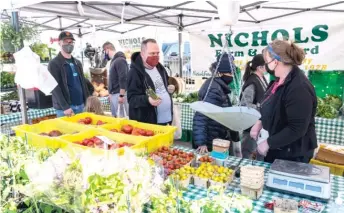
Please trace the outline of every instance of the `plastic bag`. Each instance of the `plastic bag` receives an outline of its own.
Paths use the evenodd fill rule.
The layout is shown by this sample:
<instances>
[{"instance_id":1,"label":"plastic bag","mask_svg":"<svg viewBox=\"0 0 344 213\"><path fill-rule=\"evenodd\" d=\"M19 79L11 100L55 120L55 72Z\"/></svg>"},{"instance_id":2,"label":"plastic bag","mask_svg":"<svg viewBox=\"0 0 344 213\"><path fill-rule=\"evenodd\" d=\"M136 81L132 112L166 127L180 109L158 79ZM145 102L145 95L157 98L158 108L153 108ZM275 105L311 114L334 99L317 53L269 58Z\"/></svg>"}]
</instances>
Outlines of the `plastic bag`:
<instances>
[{"instance_id":1,"label":"plastic bag","mask_svg":"<svg viewBox=\"0 0 344 213\"><path fill-rule=\"evenodd\" d=\"M181 113L180 105L175 105L174 103L173 108L173 117L172 126L178 127L177 128L177 129L174 134L174 139L179 139L183 136L182 135L181 118L180 120L181 116L180 111Z\"/></svg>"},{"instance_id":2,"label":"plastic bag","mask_svg":"<svg viewBox=\"0 0 344 213\"><path fill-rule=\"evenodd\" d=\"M15 83L20 85L22 88L26 89L37 88L42 91L45 95L49 95L53 89L57 86L57 82L47 69L47 66L42 65L40 62L40 57L36 54L28 47L26 46L19 51L13 54L15 58L16 64L16 68Z\"/></svg>"},{"instance_id":3,"label":"plastic bag","mask_svg":"<svg viewBox=\"0 0 344 213\"><path fill-rule=\"evenodd\" d=\"M210 103L201 101L198 101L191 104L190 105L191 108L196 111L203 114L208 117L214 120L230 129L234 131L242 131L254 125L258 120L261 116L259 112L252 108L244 107L240 106L228 107L223 108Z\"/></svg>"},{"instance_id":4,"label":"plastic bag","mask_svg":"<svg viewBox=\"0 0 344 213\"><path fill-rule=\"evenodd\" d=\"M117 118L122 118L129 119L129 117L126 111L126 109L125 104L120 104L119 102L117 109ZM121 106L123 109L123 117L121 117Z\"/></svg>"}]
</instances>

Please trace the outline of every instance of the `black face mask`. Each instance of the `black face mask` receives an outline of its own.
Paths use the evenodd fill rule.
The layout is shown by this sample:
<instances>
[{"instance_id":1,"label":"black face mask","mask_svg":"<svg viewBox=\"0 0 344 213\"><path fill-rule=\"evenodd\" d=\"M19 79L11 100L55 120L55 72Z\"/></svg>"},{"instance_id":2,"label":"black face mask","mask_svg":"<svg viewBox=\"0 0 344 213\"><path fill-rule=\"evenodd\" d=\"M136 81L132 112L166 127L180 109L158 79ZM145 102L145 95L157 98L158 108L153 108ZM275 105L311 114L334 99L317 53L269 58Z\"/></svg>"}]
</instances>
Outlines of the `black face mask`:
<instances>
[{"instance_id":1,"label":"black face mask","mask_svg":"<svg viewBox=\"0 0 344 213\"><path fill-rule=\"evenodd\" d=\"M221 75L221 78L227 85L231 83L233 81L233 77L231 76L227 76L223 75L222 77Z\"/></svg>"},{"instance_id":2,"label":"black face mask","mask_svg":"<svg viewBox=\"0 0 344 213\"><path fill-rule=\"evenodd\" d=\"M265 63L265 68L267 72L271 75L275 76L275 71L274 70L276 67L272 70L269 68L268 64L272 62L273 61L269 61L271 62Z\"/></svg>"}]
</instances>

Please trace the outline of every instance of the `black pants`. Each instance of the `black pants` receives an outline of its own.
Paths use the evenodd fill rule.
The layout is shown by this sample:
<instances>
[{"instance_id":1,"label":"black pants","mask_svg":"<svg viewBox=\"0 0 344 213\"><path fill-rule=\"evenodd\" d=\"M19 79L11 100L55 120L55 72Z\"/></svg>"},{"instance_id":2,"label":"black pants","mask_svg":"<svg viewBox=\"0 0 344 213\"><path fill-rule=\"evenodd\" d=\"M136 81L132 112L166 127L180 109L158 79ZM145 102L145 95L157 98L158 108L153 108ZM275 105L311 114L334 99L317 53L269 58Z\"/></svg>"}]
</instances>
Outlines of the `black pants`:
<instances>
[{"instance_id":1,"label":"black pants","mask_svg":"<svg viewBox=\"0 0 344 213\"><path fill-rule=\"evenodd\" d=\"M278 159L292 161L304 163L309 163L310 161L313 157L314 153L314 149L309 151L308 152L304 154L306 155L295 157L283 157L279 156L278 152L276 152L273 150L269 151L267 155L264 159L264 161L269 163L273 163L275 159ZM279 153L281 153L280 151Z\"/></svg>"}]
</instances>

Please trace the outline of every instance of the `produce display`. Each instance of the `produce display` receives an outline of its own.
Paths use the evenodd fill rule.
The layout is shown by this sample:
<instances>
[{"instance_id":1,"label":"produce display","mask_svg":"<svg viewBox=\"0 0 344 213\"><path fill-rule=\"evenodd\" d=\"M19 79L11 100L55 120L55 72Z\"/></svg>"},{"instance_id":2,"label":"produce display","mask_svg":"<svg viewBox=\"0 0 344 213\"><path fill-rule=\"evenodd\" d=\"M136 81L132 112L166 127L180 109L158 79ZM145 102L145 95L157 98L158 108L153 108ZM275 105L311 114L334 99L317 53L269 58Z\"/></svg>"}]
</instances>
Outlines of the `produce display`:
<instances>
[{"instance_id":1,"label":"produce display","mask_svg":"<svg viewBox=\"0 0 344 213\"><path fill-rule=\"evenodd\" d=\"M213 158L207 155L205 156L203 156L198 159L198 161L204 163L202 162L207 162L211 163L215 160Z\"/></svg>"},{"instance_id":2,"label":"produce display","mask_svg":"<svg viewBox=\"0 0 344 213\"><path fill-rule=\"evenodd\" d=\"M95 91L94 91L93 95L99 97L107 97L109 94L108 90L106 89L104 84L102 83L100 83L100 84L94 81L93 80L92 84L94 88Z\"/></svg>"},{"instance_id":3,"label":"produce display","mask_svg":"<svg viewBox=\"0 0 344 213\"><path fill-rule=\"evenodd\" d=\"M95 124L93 125L102 125L106 124L106 122L99 120L98 120L94 123L93 124L94 120L93 121L91 117L85 117L83 120L83 118L78 120L79 125L80 124L89 125Z\"/></svg>"},{"instance_id":4,"label":"produce display","mask_svg":"<svg viewBox=\"0 0 344 213\"><path fill-rule=\"evenodd\" d=\"M207 196L204 198L196 200L188 200L186 201L183 197L183 192L175 183L171 177L165 183L162 188L163 194L158 197L154 196L153 195L151 199L152 213L177 213L181 212L190 213L213 213L232 212L247 213L252 212L253 208L253 202L248 198L239 194L233 193L225 194L223 187L212 187L207 190L209 191L218 192L218 194L210 196ZM208 195L211 193L206 193Z\"/></svg>"},{"instance_id":5,"label":"produce display","mask_svg":"<svg viewBox=\"0 0 344 213\"><path fill-rule=\"evenodd\" d=\"M20 193L20 191L29 181L28 177L25 171L24 166L29 162L43 162L56 151L51 149L47 149L35 148L29 145L21 137L9 137L4 135L0 135L0 177L1 182L0 187L0 212L8 213L17 212L24 212L25 210L28 212L38 212L37 209L43 210L47 205L40 203Z\"/></svg>"},{"instance_id":6,"label":"produce display","mask_svg":"<svg viewBox=\"0 0 344 213\"><path fill-rule=\"evenodd\" d=\"M195 174L197 169L189 166L185 166L174 170L173 174L164 182L162 168L157 162L149 160L146 156L139 156L132 150L126 147L120 156L113 152L109 152L109 155L94 155L90 152L78 151L78 156L67 150L34 149L21 139L1 136L0 141L0 152L1 156L0 173L2 178L1 193L1 205L0 212L8 213L17 212L47 212L103 213L108 212L125 213L129 212L136 213L142 213L145 205L151 205L151 212L167 213L175 213L179 212L194 213L202 212L215 213L233 209L238 212L244 213L252 211L252 201L245 197L234 193L227 194L215 187L207 190L218 191L218 195L210 195L199 200L188 201L183 199L183 190L172 180L184 180ZM174 160L184 158L191 161L195 156L191 153L187 153L179 150L163 147L158 150L154 156L166 154Z\"/></svg>"},{"instance_id":7,"label":"produce display","mask_svg":"<svg viewBox=\"0 0 344 213\"><path fill-rule=\"evenodd\" d=\"M33 198L54 206L57 206L68 212L82 212L89 213L108 212L125 213L129 212L138 213L142 212L144 204L148 202L153 195L160 196L161 192L160 188L163 183L163 180L158 169L150 164L144 157L137 157L133 151L127 148L123 155L119 156L114 153L109 153L109 156L95 156L88 152L83 152L76 156L71 156L66 152L59 150L52 156L42 163L31 163L25 166L25 170L29 178L29 182L22 190L23 193L28 195Z\"/></svg>"},{"instance_id":8,"label":"produce display","mask_svg":"<svg viewBox=\"0 0 344 213\"><path fill-rule=\"evenodd\" d=\"M192 92L194 93L190 93L186 95L184 94L177 94L179 95L175 94L173 96L173 102L184 103L192 103L198 101L199 97L198 99L198 92Z\"/></svg>"},{"instance_id":9,"label":"produce display","mask_svg":"<svg viewBox=\"0 0 344 213\"><path fill-rule=\"evenodd\" d=\"M228 168L216 165L214 165L210 163L202 163L196 170L194 174L194 176L205 179L210 180L217 182L226 183L231 181L232 179L233 174L233 170L232 170Z\"/></svg>"},{"instance_id":10,"label":"produce display","mask_svg":"<svg viewBox=\"0 0 344 213\"><path fill-rule=\"evenodd\" d=\"M324 98L317 98L318 104L317 108L317 112L316 116L317 116L330 119L337 118L339 115L340 110L343 106L343 102L340 97L332 95L328 95Z\"/></svg>"},{"instance_id":11,"label":"produce display","mask_svg":"<svg viewBox=\"0 0 344 213\"><path fill-rule=\"evenodd\" d=\"M87 138L81 141L76 141L72 143L75 143L84 146L95 148L100 148L104 149L105 146L108 150L113 150L119 148L126 147L130 147L134 145L126 142L121 143L117 143L107 144L104 146L104 144L105 142L99 138L95 136L91 138Z\"/></svg>"},{"instance_id":12,"label":"produce display","mask_svg":"<svg viewBox=\"0 0 344 213\"><path fill-rule=\"evenodd\" d=\"M131 125L123 125L120 130L114 129L114 128L109 130L112 132L117 132L130 135L141 136L145 136L149 137L154 136L154 132L150 130L146 130L138 128L136 128Z\"/></svg>"},{"instance_id":13,"label":"produce display","mask_svg":"<svg viewBox=\"0 0 344 213\"><path fill-rule=\"evenodd\" d=\"M57 137L63 135L63 133L58 130L53 130L47 133L45 132L40 133L40 135L45 136L53 137Z\"/></svg>"},{"instance_id":14,"label":"produce display","mask_svg":"<svg viewBox=\"0 0 344 213\"><path fill-rule=\"evenodd\" d=\"M194 154L193 153L189 153L176 149L171 149L167 147L162 147L157 150L157 151L150 154L152 156L157 156L161 158L162 160L162 164L165 170L166 175L170 175L174 170L181 168L181 167L191 163L194 158Z\"/></svg>"}]
</instances>

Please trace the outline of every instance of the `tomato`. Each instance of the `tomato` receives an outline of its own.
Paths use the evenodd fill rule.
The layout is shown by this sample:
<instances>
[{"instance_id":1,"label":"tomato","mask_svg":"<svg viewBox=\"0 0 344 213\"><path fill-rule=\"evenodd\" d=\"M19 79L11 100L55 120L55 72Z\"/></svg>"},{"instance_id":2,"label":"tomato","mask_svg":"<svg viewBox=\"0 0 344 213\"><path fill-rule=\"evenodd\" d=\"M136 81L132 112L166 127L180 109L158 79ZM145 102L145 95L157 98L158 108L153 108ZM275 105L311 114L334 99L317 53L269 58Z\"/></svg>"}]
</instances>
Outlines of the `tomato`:
<instances>
[{"instance_id":1,"label":"tomato","mask_svg":"<svg viewBox=\"0 0 344 213\"><path fill-rule=\"evenodd\" d=\"M85 117L84 121L85 125L86 123L87 125L92 123L92 119L89 117Z\"/></svg>"},{"instance_id":2,"label":"tomato","mask_svg":"<svg viewBox=\"0 0 344 213\"><path fill-rule=\"evenodd\" d=\"M138 133L142 136L146 136L146 131L142 129L138 129Z\"/></svg>"},{"instance_id":3,"label":"tomato","mask_svg":"<svg viewBox=\"0 0 344 213\"><path fill-rule=\"evenodd\" d=\"M102 125L106 123L100 120L98 120L96 124L97 125Z\"/></svg>"},{"instance_id":4,"label":"tomato","mask_svg":"<svg viewBox=\"0 0 344 213\"><path fill-rule=\"evenodd\" d=\"M104 142L100 139L96 137L94 137L93 140L93 142L97 145L103 144Z\"/></svg>"},{"instance_id":5,"label":"tomato","mask_svg":"<svg viewBox=\"0 0 344 213\"><path fill-rule=\"evenodd\" d=\"M123 125L121 130L127 134L131 134L133 130L133 127L130 125Z\"/></svg>"},{"instance_id":6,"label":"tomato","mask_svg":"<svg viewBox=\"0 0 344 213\"><path fill-rule=\"evenodd\" d=\"M86 124L84 119L79 119L78 122L80 124Z\"/></svg>"},{"instance_id":7,"label":"tomato","mask_svg":"<svg viewBox=\"0 0 344 213\"><path fill-rule=\"evenodd\" d=\"M146 136L150 136L148 137L154 136L154 132L150 130L146 130Z\"/></svg>"}]
</instances>

